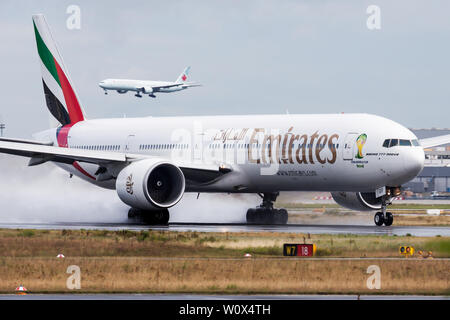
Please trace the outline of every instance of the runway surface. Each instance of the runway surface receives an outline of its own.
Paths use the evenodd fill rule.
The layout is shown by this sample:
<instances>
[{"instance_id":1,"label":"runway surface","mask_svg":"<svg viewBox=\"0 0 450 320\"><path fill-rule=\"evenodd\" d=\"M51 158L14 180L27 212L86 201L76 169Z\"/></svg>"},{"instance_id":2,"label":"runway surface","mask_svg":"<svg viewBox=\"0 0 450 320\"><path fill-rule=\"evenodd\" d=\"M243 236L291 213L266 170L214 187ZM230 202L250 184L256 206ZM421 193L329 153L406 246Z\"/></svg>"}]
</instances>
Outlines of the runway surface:
<instances>
[{"instance_id":1,"label":"runway surface","mask_svg":"<svg viewBox=\"0 0 450 320\"><path fill-rule=\"evenodd\" d=\"M115 231L124 229L133 231L150 230L185 231L210 232L277 232L290 233L333 234L380 235L393 235L404 236L409 234L413 236L430 237L439 236L450 236L450 227L418 226L398 226L382 227L363 225L320 225L306 224L268 225L250 225L238 223L225 224L215 223L179 223L175 222L171 223L167 226L155 226L136 223L97 223L93 222L85 223L60 222L54 223L0 223L0 228L13 229L38 229L57 230L68 229L73 230L86 229L108 230Z\"/></svg>"},{"instance_id":2,"label":"runway surface","mask_svg":"<svg viewBox=\"0 0 450 320\"><path fill-rule=\"evenodd\" d=\"M313 300L450 300L450 296L444 296L392 295L306 295L204 295L182 294L32 294L24 295L4 294L0 296L0 300L225 300Z\"/></svg>"}]
</instances>

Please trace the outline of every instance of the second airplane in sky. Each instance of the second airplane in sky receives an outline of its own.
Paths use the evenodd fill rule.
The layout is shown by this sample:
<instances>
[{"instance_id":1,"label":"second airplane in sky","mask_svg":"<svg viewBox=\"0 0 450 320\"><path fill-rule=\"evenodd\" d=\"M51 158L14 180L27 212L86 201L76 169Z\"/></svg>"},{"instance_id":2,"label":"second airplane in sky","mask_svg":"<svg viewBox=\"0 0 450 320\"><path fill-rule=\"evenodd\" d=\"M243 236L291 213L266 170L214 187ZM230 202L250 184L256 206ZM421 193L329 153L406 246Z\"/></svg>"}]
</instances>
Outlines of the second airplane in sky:
<instances>
[{"instance_id":1,"label":"second airplane in sky","mask_svg":"<svg viewBox=\"0 0 450 320\"><path fill-rule=\"evenodd\" d=\"M107 94L107 90L115 90L121 94L131 91L136 92L135 96L141 98L143 94L147 94L151 97L156 98L155 93L160 93L158 92L167 93L184 90L190 87L196 86L200 86L200 84L187 81L190 69L190 67L186 67L176 80L174 82L162 81L141 80L123 79L107 79L100 82L99 86L105 90L105 94Z\"/></svg>"}]
</instances>

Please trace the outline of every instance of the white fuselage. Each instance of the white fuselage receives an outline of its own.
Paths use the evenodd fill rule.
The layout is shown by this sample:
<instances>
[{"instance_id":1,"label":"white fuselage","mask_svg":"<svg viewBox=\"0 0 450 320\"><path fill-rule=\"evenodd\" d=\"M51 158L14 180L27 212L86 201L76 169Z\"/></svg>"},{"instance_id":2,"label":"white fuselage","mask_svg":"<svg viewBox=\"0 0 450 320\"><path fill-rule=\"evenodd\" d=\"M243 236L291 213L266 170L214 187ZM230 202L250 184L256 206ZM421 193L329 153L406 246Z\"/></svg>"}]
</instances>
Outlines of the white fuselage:
<instances>
[{"instance_id":1,"label":"white fuselage","mask_svg":"<svg viewBox=\"0 0 450 320\"><path fill-rule=\"evenodd\" d=\"M186 185L186 192L242 192L307 191L342 191L371 192L382 186L399 186L414 178L423 169L424 157L423 148L412 143L418 139L410 130L395 122L382 117L366 114L305 114L301 115L262 115L183 117L154 117L88 120L77 123L71 128L68 137L68 147L72 148L157 156L178 163L202 164L217 167L221 165L229 167L232 171L209 184ZM81 163L82 171L70 165L60 165L65 169L97 185L108 188L115 188L114 181L95 181L95 175L99 165ZM400 139L410 141L410 145L399 145L387 148L382 145L386 139ZM55 128L39 134L41 138L51 139L57 144ZM366 138L363 143L355 141L364 133Z\"/></svg>"},{"instance_id":2,"label":"white fuselage","mask_svg":"<svg viewBox=\"0 0 450 320\"><path fill-rule=\"evenodd\" d=\"M100 82L99 86L105 90L114 90L120 93L125 93L128 91L133 91L147 93L159 92L166 93L174 92L183 90L187 88L183 83L179 83L163 81L149 81L143 80L121 79L107 79Z\"/></svg>"}]
</instances>

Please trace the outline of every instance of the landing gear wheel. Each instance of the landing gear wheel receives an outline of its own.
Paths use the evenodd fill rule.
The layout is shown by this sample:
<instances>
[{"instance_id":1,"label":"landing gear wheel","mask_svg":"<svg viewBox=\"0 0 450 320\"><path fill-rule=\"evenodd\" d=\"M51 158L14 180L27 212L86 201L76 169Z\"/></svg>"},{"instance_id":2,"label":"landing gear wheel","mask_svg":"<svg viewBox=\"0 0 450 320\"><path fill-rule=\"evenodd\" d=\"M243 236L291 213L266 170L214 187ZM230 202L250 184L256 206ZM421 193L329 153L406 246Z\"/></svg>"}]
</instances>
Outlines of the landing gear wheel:
<instances>
[{"instance_id":1,"label":"landing gear wheel","mask_svg":"<svg viewBox=\"0 0 450 320\"><path fill-rule=\"evenodd\" d=\"M248 224L286 224L288 220L288 212L284 209L273 209L273 203L276 199L279 193L264 193L263 195L259 194L263 200L262 204L256 208L251 208L247 210L246 219Z\"/></svg>"},{"instance_id":2,"label":"landing gear wheel","mask_svg":"<svg viewBox=\"0 0 450 320\"><path fill-rule=\"evenodd\" d=\"M393 214L390 212L386 212L386 219L384 221L385 226L391 226L393 222Z\"/></svg>"},{"instance_id":3,"label":"landing gear wheel","mask_svg":"<svg viewBox=\"0 0 450 320\"><path fill-rule=\"evenodd\" d=\"M128 212L128 218L132 219L138 217L140 214L140 210L134 208L130 208Z\"/></svg>"},{"instance_id":4,"label":"landing gear wheel","mask_svg":"<svg viewBox=\"0 0 450 320\"><path fill-rule=\"evenodd\" d=\"M286 224L288 220L288 214L287 210L283 209L278 209L280 210L274 210L275 212L274 217L274 221L272 221L276 224Z\"/></svg>"},{"instance_id":5,"label":"landing gear wheel","mask_svg":"<svg viewBox=\"0 0 450 320\"><path fill-rule=\"evenodd\" d=\"M256 209L251 208L247 210L246 219L247 223L251 224L256 223Z\"/></svg>"},{"instance_id":6,"label":"landing gear wheel","mask_svg":"<svg viewBox=\"0 0 450 320\"><path fill-rule=\"evenodd\" d=\"M158 225L167 225L170 217L169 212L167 209L160 209L162 210L144 212L146 213L144 214L143 215L143 221L149 224Z\"/></svg>"},{"instance_id":7,"label":"landing gear wheel","mask_svg":"<svg viewBox=\"0 0 450 320\"><path fill-rule=\"evenodd\" d=\"M377 212L374 217L374 221L377 226L382 226L384 222L384 216L382 212Z\"/></svg>"},{"instance_id":8,"label":"landing gear wheel","mask_svg":"<svg viewBox=\"0 0 450 320\"><path fill-rule=\"evenodd\" d=\"M170 216L168 209L154 210L149 210L149 211L132 208L130 208L128 212L128 218L136 220L140 222L143 222L147 224L156 225L167 225L169 220Z\"/></svg>"}]
</instances>

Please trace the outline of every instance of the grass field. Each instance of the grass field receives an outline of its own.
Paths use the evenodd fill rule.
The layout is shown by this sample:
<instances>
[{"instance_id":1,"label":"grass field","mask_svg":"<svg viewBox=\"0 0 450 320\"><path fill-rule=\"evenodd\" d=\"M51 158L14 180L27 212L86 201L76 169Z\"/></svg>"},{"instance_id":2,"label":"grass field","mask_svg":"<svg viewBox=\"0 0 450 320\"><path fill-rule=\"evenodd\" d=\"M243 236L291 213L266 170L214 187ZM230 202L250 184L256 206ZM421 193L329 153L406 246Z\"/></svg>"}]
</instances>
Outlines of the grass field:
<instances>
[{"instance_id":1,"label":"grass field","mask_svg":"<svg viewBox=\"0 0 450 320\"><path fill-rule=\"evenodd\" d=\"M450 294L450 260L437 259L450 257L450 238L442 237L426 238L386 236L324 235L272 233L214 233L147 231L140 232L124 231L87 231L0 230L0 293L12 292L17 285L22 284L32 292L73 292L66 288L67 270L68 265L78 265L81 269L81 289L74 292L176 292L219 293L351 293ZM304 242L317 244L317 261L282 256L282 243L302 243ZM385 260L399 257L398 250L399 245L412 245L418 250L432 251L435 259L401 259ZM368 265L378 265L381 270L381 290L367 290ZM368 260L334 260L339 257L372 258ZM58 252L65 255L66 259L55 259ZM243 258L245 253L250 253L253 258Z\"/></svg>"},{"instance_id":2,"label":"grass field","mask_svg":"<svg viewBox=\"0 0 450 320\"><path fill-rule=\"evenodd\" d=\"M450 262L437 260L403 261L376 260L364 261L317 261L294 259L219 259L215 258L207 259L166 259L130 257L123 258L103 257L91 258L68 258L62 261L48 258L0 258L0 292L11 292L19 283L24 285L32 292L70 292L66 287L66 268L70 265L78 265L81 270L81 291L86 292L181 292L214 293L348 293L445 294L450 294ZM371 265L378 265L381 271L381 290L371 290L367 288L366 283L369 276L366 269Z\"/></svg>"}]
</instances>

